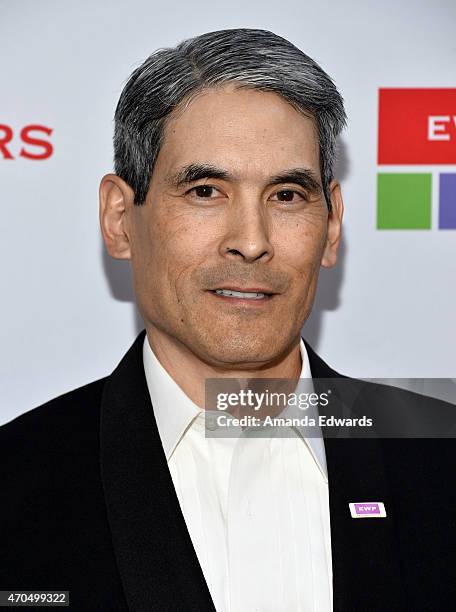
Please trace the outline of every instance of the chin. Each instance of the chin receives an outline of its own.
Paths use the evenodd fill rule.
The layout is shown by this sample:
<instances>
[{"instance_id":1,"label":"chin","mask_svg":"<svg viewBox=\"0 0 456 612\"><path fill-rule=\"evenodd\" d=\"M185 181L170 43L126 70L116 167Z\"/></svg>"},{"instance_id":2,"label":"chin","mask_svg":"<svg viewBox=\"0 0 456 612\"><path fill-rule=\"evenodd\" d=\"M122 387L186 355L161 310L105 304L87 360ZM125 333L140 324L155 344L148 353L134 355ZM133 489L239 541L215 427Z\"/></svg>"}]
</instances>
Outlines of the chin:
<instances>
[{"instance_id":1,"label":"chin","mask_svg":"<svg viewBox=\"0 0 456 612\"><path fill-rule=\"evenodd\" d=\"M252 334L246 335L236 335L228 334L220 339L212 337L210 341L204 344L205 352L209 360L215 364L241 364L246 368L250 362L253 367L257 367L259 362L265 362L270 361L276 357L281 352L282 346L278 346L277 342L271 337L264 337Z\"/></svg>"}]
</instances>

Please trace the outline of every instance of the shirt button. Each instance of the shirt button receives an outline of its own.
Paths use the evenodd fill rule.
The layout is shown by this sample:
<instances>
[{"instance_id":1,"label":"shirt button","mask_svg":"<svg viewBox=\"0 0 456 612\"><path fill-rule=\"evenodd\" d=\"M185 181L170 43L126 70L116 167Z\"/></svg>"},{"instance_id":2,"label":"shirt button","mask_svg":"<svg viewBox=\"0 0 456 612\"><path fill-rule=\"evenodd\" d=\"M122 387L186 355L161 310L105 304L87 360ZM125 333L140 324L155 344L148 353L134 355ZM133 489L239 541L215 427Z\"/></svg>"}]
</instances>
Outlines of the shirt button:
<instances>
[{"instance_id":1,"label":"shirt button","mask_svg":"<svg viewBox=\"0 0 456 612\"><path fill-rule=\"evenodd\" d=\"M246 515L250 520L253 516L252 509L251 507L251 503L250 500L247 500L246 507ZM256 612L256 610L254 611Z\"/></svg>"},{"instance_id":2,"label":"shirt button","mask_svg":"<svg viewBox=\"0 0 456 612\"><path fill-rule=\"evenodd\" d=\"M211 431L215 431L218 427L217 422L217 417L214 415L206 415L206 421L205 425L207 430Z\"/></svg>"}]
</instances>

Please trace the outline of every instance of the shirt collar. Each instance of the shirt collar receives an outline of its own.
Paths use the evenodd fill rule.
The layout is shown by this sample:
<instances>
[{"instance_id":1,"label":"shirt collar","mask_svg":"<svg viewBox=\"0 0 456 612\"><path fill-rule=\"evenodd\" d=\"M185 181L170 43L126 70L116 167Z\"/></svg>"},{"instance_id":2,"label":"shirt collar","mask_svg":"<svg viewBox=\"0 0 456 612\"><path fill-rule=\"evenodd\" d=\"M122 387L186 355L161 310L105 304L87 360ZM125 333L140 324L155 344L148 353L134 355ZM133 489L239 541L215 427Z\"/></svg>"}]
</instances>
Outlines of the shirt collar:
<instances>
[{"instance_id":1,"label":"shirt collar","mask_svg":"<svg viewBox=\"0 0 456 612\"><path fill-rule=\"evenodd\" d=\"M191 400L168 373L162 365L151 348L146 333L143 345L143 359L145 375L159 433L167 461L169 461L174 451L185 432L199 414L205 412ZM327 481L327 471L324 444L322 437L305 437L305 428L296 428L309 448L313 457L324 477ZM300 349L302 364L300 379L312 379L309 361L306 348L302 338L300 342Z\"/></svg>"},{"instance_id":2,"label":"shirt collar","mask_svg":"<svg viewBox=\"0 0 456 612\"><path fill-rule=\"evenodd\" d=\"M157 425L167 461L169 460L173 452L186 430L202 410L189 398L164 368L151 348L146 333L143 345L143 360L146 379Z\"/></svg>"}]
</instances>

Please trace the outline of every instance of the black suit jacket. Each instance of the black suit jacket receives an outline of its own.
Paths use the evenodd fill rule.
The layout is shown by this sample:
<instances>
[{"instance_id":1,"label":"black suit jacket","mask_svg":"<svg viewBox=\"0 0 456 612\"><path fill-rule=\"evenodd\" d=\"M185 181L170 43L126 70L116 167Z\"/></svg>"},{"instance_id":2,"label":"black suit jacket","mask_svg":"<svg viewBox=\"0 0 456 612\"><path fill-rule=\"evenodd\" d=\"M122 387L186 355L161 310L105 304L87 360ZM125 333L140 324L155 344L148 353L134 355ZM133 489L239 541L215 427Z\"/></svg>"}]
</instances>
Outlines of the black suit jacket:
<instances>
[{"instance_id":1,"label":"black suit jacket","mask_svg":"<svg viewBox=\"0 0 456 612\"><path fill-rule=\"evenodd\" d=\"M0 480L2 497L0 513L0 590L69 590L71 610L152 612L215 611L182 514L162 448L145 379L142 358L143 330L111 375L63 395L20 416L0 428ZM455 448L453 439L325 439L328 471L335 612L445 611L456 602ZM348 504L354 501L384 501L388 516L383 519L351 519ZM325 364L306 343L313 378L344 378Z\"/></svg>"}]
</instances>

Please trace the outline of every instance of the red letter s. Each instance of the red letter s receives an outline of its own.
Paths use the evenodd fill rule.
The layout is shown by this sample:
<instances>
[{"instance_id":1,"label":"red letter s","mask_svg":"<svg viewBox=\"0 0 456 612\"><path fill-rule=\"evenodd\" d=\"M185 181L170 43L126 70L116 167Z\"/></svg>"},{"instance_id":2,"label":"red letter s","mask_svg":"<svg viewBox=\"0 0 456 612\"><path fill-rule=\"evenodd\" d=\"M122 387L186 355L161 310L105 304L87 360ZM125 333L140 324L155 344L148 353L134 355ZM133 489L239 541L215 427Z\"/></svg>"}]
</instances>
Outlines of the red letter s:
<instances>
[{"instance_id":1,"label":"red letter s","mask_svg":"<svg viewBox=\"0 0 456 612\"><path fill-rule=\"evenodd\" d=\"M43 148L43 153L33 153L27 152L25 148L22 148L19 154L21 156L30 159L41 160L49 158L53 152L53 147L51 143L45 140L31 137L28 133L34 131L43 132L49 136L52 134L53 129L40 125L28 125L23 128L20 133L21 139L24 143Z\"/></svg>"}]
</instances>

